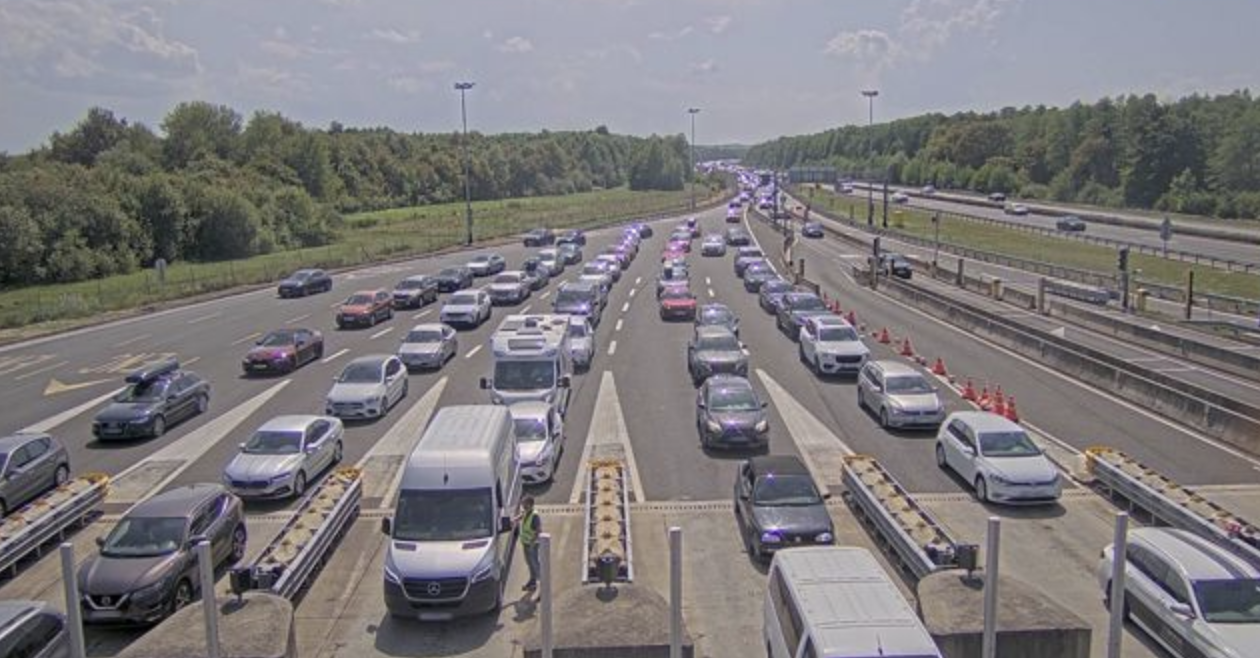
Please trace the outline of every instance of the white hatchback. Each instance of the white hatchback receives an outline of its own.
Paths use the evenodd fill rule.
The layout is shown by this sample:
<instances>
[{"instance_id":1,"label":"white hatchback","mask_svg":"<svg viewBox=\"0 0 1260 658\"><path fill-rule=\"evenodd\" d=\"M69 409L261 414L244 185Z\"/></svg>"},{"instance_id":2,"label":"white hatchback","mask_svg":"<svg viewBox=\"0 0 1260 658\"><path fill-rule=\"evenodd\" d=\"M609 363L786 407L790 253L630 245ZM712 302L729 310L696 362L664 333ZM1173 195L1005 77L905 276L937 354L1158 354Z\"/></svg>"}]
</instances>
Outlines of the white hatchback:
<instances>
[{"instance_id":1,"label":"white hatchback","mask_svg":"<svg viewBox=\"0 0 1260 658\"><path fill-rule=\"evenodd\" d=\"M1061 495L1062 481L1058 471L1022 427L1004 417L988 412L966 411L953 413L945 419L937 436L935 451L938 467L952 469L963 479L974 486L976 498L982 502L1013 504L1043 504L1056 502Z\"/></svg>"}]
</instances>

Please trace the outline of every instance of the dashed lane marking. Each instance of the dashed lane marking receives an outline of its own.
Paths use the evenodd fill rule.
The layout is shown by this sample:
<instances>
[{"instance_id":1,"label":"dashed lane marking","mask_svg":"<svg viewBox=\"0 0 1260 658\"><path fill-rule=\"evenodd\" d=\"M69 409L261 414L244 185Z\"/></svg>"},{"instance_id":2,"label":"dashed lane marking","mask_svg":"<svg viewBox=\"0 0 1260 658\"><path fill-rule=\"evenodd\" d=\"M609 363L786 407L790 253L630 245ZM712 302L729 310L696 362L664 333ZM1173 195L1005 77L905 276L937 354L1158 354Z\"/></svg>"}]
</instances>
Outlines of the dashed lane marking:
<instances>
[{"instance_id":1,"label":"dashed lane marking","mask_svg":"<svg viewBox=\"0 0 1260 658\"><path fill-rule=\"evenodd\" d=\"M394 331L394 327L388 327L373 334L369 337L370 340L374 340L381 337L389 334Z\"/></svg>"},{"instance_id":2,"label":"dashed lane marking","mask_svg":"<svg viewBox=\"0 0 1260 658\"><path fill-rule=\"evenodd\" d=\"M214 319L222 315L222 310L187 320L187 324L191 325Z\"/></svg>"},{"instance_id":3,"label":"dashed lane marking","mask_svg":"<svg viewBox=\"0 0 1260 658\"><path fill-rule=\"evenodd\" d=\"M624 303L622 307L621 312L624 313L628 312L628 311L630 307L630 302L628 301Z\"/></svg>"},{"instance_id":4,"label":"dashed lane marking","mask_svg":"<svg viewBox=\"0 0 1260 658\"><path fill-rule=\"evenodd\" d=\"M477 345L471 349L468 353L466 353L464 358L471 359L475 355L482 349L482 345Z\"/></svg>"},{"instance_id":5,"label":"dashed lane marking","mask_svg":"<svg viewBox=\"0 0 1260 658\"><path fill-rule=\"evenodd\" d=\"M331 362L336 359L345 354L349 351L346 347L327 356L321 360L321 364L326 364Z\"/></svg>"},{"instance_id":6,"label":"dashed lane marking","mask_svg":"<svg viewBox=\"0 0 1260 658\"><path fill-rule=\"evenodd\" d=\"M635 285L638 286L642 281L642 277L636 277L635 281Z\"/></svg>"},{"instance_id":7,"label":"dashed lane marking","mask_svg":"<svg viewBox=\"0 0 1260 658\"><path fill-rule=\"evenodd\" d=\"M528 314L532 307L532 305L527 305L520 309L519 314L524 315L524 314Z\"/></svg>"},{"instance_id":8,"label":"dashed lane marking","mask_svg":"<svg viewBox=\"0 0 1260 658\"><path fill-rule=\"evenodd\" d=\"M610 342L608 350L608 355L611 356L616 353L617 346L617 342L618 341L614 340Z\"/></svg>"},{"instance_id":9,"label":"dashed lane marking","mask_svg":"<svg viewBox=\"0 0 1260 658\"><path fill-rule=\"evenodd\" d=\"M622 330L623 324L623 319L619 318L616 323L614 328L614 332L619 332Z\"/></svg>"},{"instance_id":10,"label":"dashed lane marking","mask_svg":"<svg viewBox=\"0 0 1260 658\"><path fill-rule=\"evenodd\" d=\"M419 320L427 316L432 313L432 308L415 314L412 317L413 320Z\"/></svg>"},{"instance_id":11,"label":"dashed lane marking","mask_svg":"<svg viewBox=\"0 0 1260 658\"><path fill-rule=\"evenodd\" d=\"M311 317L311 314L303 314L286 320L286 324L295 324L299 322L303 321Z\"/></svg>"},{"instance_id":12,"label":"dashed lane marking","mask_svg":"<svg viewBox=\"0 0 1260 658\"><path fill-rule=\"evenodd\" d=\"M254 332L236 340L231 343L232 346L237 346L255 339L262 335L261 332Z\"/></svg>"},{"instance_id":13,"label":"dashed lane marking","mask_svg":"<svg viewBox=\"0 0 1260 658\"><path fill-rule=\"evenodd\" d=\"M0 357L0 375L5 375L14 373L19 371L48 361L56 357L55 355L47 354L35 354L33 355L19 355Z\"/></svg>"},{"instance_id":14,"label":"dashed lane marking","mask_svg":"<svg viewBox=\"0 0 1260 658\"><path fill-rule=\"evenodd\" d=\"M543 300L544 300L548 299L551 294L552 290L547 290L540 294L539 298Z\"/></svg>"},{"instance_id":15,"label":"dashed lane marking","mask_svg":"<svg viewBox=\"0 0 1260 658\"><path fill-rule=\"evenodd\" d=\"M710 298L715 297L715 293L713 289L709 288L707 292Z\"/></svg>"}]
</instances>

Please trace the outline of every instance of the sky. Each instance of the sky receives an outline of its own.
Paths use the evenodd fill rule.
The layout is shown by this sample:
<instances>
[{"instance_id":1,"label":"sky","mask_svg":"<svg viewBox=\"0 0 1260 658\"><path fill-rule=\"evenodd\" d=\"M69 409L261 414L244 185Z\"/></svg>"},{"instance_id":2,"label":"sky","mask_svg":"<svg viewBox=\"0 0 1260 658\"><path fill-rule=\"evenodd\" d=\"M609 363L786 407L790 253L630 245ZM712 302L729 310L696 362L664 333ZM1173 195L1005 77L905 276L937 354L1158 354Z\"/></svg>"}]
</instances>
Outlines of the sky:
<instances>
[{"instance_id":1,"label":"sky","mask_svg":"<svg viewBox=\"0 0 1260 658\"><path fill-rule=\"evenodd\" d=\"M695 107L697 143L751 143L868 120L863 88L877 88L876 122L928 112L987 111L1009 106L1060 105L1129 93L1154 93L1162 98L1260 87L1260 1L1239 0L0 0L0 151L19 153L45 144L52 131L67 131L95 105L158 130L165 114L180 101L201 100L228 105L247 118L257 110L275 111L308 125L385 126L406 132L447 132L459 128L460 108L454 81L474 81L467 98L470 129L491 133L607 127L614 132L644 135L689 133L688 108Z\"/></svg>"}]
</instances>

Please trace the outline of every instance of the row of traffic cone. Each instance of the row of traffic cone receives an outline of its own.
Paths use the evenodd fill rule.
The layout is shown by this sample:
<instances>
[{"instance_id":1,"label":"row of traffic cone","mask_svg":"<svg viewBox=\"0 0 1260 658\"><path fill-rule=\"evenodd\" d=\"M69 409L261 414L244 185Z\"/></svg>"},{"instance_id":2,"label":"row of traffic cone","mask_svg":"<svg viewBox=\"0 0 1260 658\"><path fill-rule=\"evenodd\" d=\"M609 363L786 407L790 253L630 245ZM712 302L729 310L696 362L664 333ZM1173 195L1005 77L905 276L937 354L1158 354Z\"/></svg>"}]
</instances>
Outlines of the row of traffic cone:
<instances>
[{"instance_id":1,"label":"row of traffic cone","mask_svg":"<svg viewBox=\"0 0 1260 658\"><path fill-rule=\"evenodd\" d=\"M962 399L974 403L983 411L989 411L1002 416L1013 422L1019 422L1019 417L1014 396L1006 396L999 385L991 396L986 383L978 395L972 381L968 378L961 394ZM938 358L938 362L943 368L943 363Z\"/></svg>"}]
</instances>

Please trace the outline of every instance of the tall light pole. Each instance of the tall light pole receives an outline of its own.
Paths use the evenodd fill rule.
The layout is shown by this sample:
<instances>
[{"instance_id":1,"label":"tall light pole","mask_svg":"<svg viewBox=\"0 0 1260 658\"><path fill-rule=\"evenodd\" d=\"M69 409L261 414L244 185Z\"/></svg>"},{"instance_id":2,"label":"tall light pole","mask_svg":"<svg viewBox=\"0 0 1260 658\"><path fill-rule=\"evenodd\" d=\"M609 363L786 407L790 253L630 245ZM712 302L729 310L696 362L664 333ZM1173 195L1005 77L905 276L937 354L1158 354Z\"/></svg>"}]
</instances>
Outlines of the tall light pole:
<instances>
[{"instance_id":1,"label":"tall light pole","mask_svg":"<svg viewBox=\"0 0 1260 658\"><path fill-rule=\"evenodd\" d=\"M879 94L878 90L870 89L872 90L862 90L860 93L868 99L868 161L873 157L873 105L875 97ZM874 210L872 181L868 181L868 226L873 226Z\"/></svg>"},{"instance_id":2,"label":"tall light pole","mask_svg":"<svg viewBox=\"0 0 1260 658\"><path fill-rule=\"evenodd\" d=\"M460 93L462 126L463 130L461 142L464 174L464 189L466 205L466 244L471 245L473 241L473 218L471 204L470 173L470 165L468 153L468 137L465 93L475 86L475 82L456 82L453 87Z\"/></svg>"},{"instance_id":3,"label":"tall light pole","mask_svg":"<svg viewBox=\"0 0 1260 658\"><path fill-rule=\"evenodd\" d=\"M691 122L690 159L690 175L691 189L690 206L693 212L696 206L695 195L695 117L702 110L693 107L687 109Z\"/></svg>"}]
</instances>

